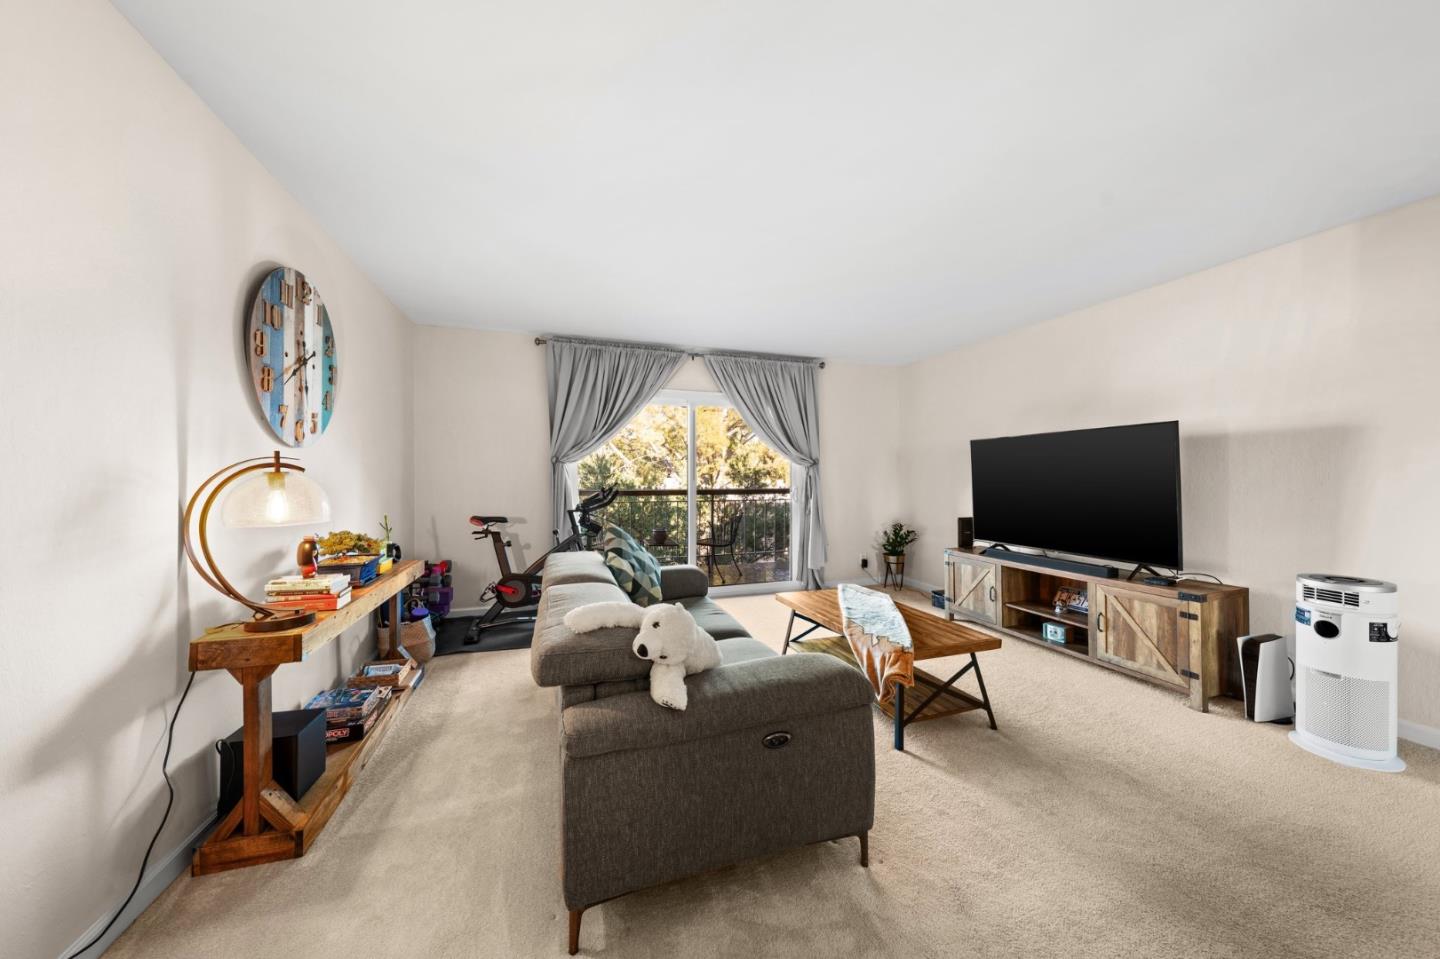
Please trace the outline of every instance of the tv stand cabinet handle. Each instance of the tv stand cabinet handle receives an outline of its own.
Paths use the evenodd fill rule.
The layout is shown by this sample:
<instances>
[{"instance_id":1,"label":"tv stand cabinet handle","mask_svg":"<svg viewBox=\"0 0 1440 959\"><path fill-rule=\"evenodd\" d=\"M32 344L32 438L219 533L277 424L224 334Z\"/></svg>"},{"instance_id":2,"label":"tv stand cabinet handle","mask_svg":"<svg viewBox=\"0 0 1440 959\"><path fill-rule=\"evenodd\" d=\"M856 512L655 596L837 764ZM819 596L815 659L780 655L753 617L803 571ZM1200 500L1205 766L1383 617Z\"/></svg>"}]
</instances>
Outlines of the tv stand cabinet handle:
<instances>
[{"instance_id":1,"label":"tv stand cabinet handle","mask_svg":"<svg viewBox=\"0 0 1440 959\"><path fill-rule=\"evenodd\" d=\"M997 599L997 594L996 587L992 584L989 588L989 600L994 603Z\"/></svg>"},{"instance_id":2,"label":"tv stand cabinet handle","mask_svg":"<svg viewBox=\"0 0 1440 959\"><path fill-rule=\"evenodd\" d=\"M1103 611L1097 614L1097 629L1100 633L1105 631L1105 615Z\"/></svg>"}]
</instances>

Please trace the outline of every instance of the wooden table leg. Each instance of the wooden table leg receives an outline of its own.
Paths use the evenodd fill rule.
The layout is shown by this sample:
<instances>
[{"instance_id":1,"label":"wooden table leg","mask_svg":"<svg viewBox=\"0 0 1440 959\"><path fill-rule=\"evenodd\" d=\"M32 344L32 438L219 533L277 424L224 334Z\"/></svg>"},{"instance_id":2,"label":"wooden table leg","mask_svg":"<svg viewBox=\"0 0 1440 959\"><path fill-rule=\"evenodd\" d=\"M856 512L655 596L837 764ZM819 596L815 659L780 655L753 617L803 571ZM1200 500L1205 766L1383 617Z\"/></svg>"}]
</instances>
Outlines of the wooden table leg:
<instances>
[{"instance_id":1,"label":"wooden table leg","mask_svg":"<svg viewBox=\"0 0 1440 959\"><path fill-rule=\"evenodd\" d=\"M273 742L271 676L277 667L270 665L234 668L228 671L242 684L243 716L243 790L241 802L241 831L245 836L260 835L262 818L261 805L261 792L272 778L273 764L272 748Z\"/></svg>"},{"instance_id":2,"label":"wooden table leg","mask_svg":"<svg viewBox=\"0 0 1440 959\"><path fill-rule=\"evenodd\" d=\"M400 627L400 619L401 609L399 592L388 600L388 613L389 619L388 636L382 631L377 638L377 645L379 649L379 659L386 660L398 655L401 648Z\"/></svg>"}]
</instances>

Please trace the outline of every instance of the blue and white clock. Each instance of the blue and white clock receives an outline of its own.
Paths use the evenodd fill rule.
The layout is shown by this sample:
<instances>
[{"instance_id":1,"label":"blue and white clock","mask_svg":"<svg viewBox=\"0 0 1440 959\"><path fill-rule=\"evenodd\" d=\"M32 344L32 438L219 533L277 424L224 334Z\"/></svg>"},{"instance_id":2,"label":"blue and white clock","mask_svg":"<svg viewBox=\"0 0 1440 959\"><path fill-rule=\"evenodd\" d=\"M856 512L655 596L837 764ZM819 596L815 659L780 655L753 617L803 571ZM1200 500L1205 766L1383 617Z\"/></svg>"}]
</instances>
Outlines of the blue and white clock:
<instances>
[{"instance_id":1,"label":"blue and white clock","mask_svg":"<svg viewBox=\"0 0 1440 959\"><path fill-rule=\"evenodd\" d=\"M284 267L275 269L265 278L255 299L247 325L245 343L250 374L263 417L281 442L298 448L315 443L328 427L334 411L338 372L336 342L331 319L318 292L299 271Z\"/></svg>"}]
</instances>

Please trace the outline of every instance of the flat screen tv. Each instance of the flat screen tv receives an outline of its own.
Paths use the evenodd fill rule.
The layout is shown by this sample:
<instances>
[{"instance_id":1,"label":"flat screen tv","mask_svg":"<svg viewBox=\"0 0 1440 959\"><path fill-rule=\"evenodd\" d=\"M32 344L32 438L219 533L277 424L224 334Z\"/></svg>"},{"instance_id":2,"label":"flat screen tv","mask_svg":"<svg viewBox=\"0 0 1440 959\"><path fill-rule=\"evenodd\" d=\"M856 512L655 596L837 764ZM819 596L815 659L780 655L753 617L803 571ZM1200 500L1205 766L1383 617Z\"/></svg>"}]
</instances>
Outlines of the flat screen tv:
<instances>
[{"instance_id":1,"label":"flat screen tv","mask_svg":"<svg viewBox=\"0 0 1440 959\"><path fill-rule=\"evenodd\" d=\"M1182 568L1181 499L1178 421L975 440L970 443L975 538L1001 544L1037 548L1115 561Z\"/></svg>"}]
</instances>

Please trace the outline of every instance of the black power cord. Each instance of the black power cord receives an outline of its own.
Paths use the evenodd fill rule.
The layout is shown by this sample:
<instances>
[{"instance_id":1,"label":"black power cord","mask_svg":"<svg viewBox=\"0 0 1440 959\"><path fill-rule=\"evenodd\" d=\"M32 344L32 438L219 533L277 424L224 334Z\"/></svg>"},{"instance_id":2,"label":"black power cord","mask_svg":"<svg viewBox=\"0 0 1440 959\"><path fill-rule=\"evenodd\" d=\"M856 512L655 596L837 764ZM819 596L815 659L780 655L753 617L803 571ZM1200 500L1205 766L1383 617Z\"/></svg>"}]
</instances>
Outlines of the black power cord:
<instances>
[{"instance_id":1,"label":"black power cord","mask_svg":"<svg viewBox=\"0 0 1440 959\"><path fill-rule=\"evenodd\" d=\"M87 943L71 954L67 959L75 959L90 949L107 934L132 901L143 881L150 857L172 810L175 793L167 768L173 744L173 739L176 722L196 676L192 670L169 723L164 754L162 761L162 773L168 793L164 814L147 847L134 883L128 895L107 924Z\"/></svg>"},{"instance_id":2,"label":"black power cord","mask_svg":"<svg viewBox=\"0 0 1440 959\"><path fill-rule=\"evenodd\" d=\"M1194 571L1178 571L1174 574L1176 579L1201 577L1211 579L1217 584L1222 586L1226 585L1219 577L1209 573Z\"/></svg>"}]
</instances>

